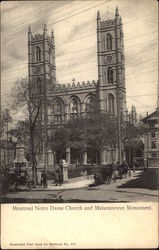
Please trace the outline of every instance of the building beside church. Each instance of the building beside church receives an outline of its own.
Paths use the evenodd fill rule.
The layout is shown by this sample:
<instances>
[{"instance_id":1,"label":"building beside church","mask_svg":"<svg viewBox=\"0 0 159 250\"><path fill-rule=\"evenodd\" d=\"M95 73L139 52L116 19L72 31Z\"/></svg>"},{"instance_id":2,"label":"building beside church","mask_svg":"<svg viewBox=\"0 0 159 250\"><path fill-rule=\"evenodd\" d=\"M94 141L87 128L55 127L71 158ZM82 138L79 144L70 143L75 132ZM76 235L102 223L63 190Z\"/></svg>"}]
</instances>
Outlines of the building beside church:
<instances>
[{"instance_id":1,"label":"building beside church","mask_svg":"<svg viewBox=\"0 0 159 250\"><path fill-rule=\"evenodd\" d=\"M148 113L147 112L147 116L142 119L142 121L144 124L146 129L146 133L144 135L144 159L145 167L149 167L158 168L159 166L159 84L158 82L157 89L157 106L156 110L148 115Z\"/></svg>"},{"instance_id":2,"label":"building beside church","mask_svg":"<svg viewBox=\"0 0 159 250\"><path fill-rule=\"evenodd\" d=\"M159 167L159 107L158 109L141 120L144 123L147 130L147 133L145 133L144 138L144 157L145 167Z\"/></svg>"},{"instance_id":3,"label":"building beside church","mask_svg":"<svg viewBox=\"0 0 159 250\"><path fill-rule=\"evenodd\" d=\"M54 39L54 35L53 30L50 37L47 33L46 23L42 34L32 34L31 27L29 27L28 36L28 69L29 81L32 85L32 87L38 89L45 88L46 92L45 95L47 99L51 100L51 105L47 111L47 129L65 123L71 116L75 116L92 112L96 103L98 103L99 112L108 112L116 116L120 113L120 117L126 115L126 97L125 74L124 40L122 20L119 14L118 8L116 8L114 19L101 20L100 13L97 13L97 49L98 71L98 77L97 81L90 81L79 83L80 82L69 84L56 84L56 76L55 51L56 45ZM109 149L104 149L100 154L100 163L104 164L112 161L117 162L117 149L115 148L112 155L109 151ZM66 148L65 158L68 164L75 163L75 160L73 156L73 148ZM83 164L87 164L91 157L89 149L83 153ZM49 148L48 155L48 165L52 165L54 155ZM38 159L38 164L43 164L43 156L39 154ZM43 115L41 111L41 120L45 119Z\"/></svg>"}]
</instances>

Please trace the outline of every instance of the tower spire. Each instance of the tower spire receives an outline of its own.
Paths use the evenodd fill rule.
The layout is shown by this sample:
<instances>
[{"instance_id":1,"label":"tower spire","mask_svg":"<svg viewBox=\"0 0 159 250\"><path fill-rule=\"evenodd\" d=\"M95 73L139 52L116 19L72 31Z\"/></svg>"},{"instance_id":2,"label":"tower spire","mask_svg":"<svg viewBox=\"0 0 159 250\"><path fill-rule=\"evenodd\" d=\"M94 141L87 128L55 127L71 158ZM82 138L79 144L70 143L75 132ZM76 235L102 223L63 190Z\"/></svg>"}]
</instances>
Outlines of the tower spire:
<instances>
[{"instance_id":1,"label":"tower spire","mask_svg":"<svg viewBox=\"0 0 159 250\"><path fill-rule=\"evenodd\" d=\"M118 16L119 16L119 11L117 6L116 5L116 10L115 15Z\"/></svg>"},{"instance_id":2,"label":"tower spire","mask_svg":"<svg viewBox=\"0 0 159 250\"><path fill-rule=\"evenodd\" d=\"M97 19L100 19L100 14L98 9L97 15Z\"/></svg>"},{"instance_id":3,"label":"tower spire","mask_svg":"<svg viewBox=\"0 0 159 250\"><path fill-rule=\"evenodd\" d=\"M51 38L54 38L54 31L52 30L51 34Z\"/></svg>"},{"instance_id":4,"label":"tower spire","mask_svg":"<svg viewBox=\"0 0 159 250\"><path fill-rule=\"evenodd\" d=\"M29 33L31 33L31 27L29 23L28 32Z\"/></svg>"},{"instance_id":5,"label":"tower spire","mask_svg":"<svg viewBox=\"0 0 159 250\"><path fill-rule=\"evenodd\" d=\"M45 22L44 25L44 32L47 31L47 27Z\"/></svg>"},{"instance_id":6,"label":"tower spire","mask_svg":"<svg viewBox=\"0 0 159 250\"><path fill-rule=\"evenodd\" d=\"M46 39L47 35L47 27L45 22L44 24L44 36Z\"/></svg>"},{"instance_id":7,"label":"tower spire","mask_svg":"<svg viewBox=\"0 0 159 250\"><path fill-rule=\"evenodd\" d=\"M54 31L52 29L51 36L51 42L54 43Z\"/></svg>"},{"instance_id":8,"label":"tower spire","mask_svg":"<svg viewBox=\"0 0 159 250\"><path fill-rule=\"evenodd\" d=\"M28 42L31 42L32 37L31 28L30 24L29 23L28 32Z\"/></svg>"}]
</instances>

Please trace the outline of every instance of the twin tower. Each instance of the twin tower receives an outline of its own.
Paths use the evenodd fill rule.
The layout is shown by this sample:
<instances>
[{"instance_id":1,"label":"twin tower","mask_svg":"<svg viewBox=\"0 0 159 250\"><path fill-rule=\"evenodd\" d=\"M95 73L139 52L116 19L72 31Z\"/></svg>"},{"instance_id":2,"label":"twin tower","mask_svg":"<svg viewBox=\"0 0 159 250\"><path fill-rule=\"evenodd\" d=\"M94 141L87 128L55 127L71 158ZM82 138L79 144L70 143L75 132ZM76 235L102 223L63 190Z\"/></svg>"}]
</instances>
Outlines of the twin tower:
<instances>
[{"instance_id":1,"label":"twin tower","mask_svg":"<svg viewBox=\"0 0 159 250\"><path fill-rule=\"evenodd\" d=\"M33 35L29 26L28 35L28 68L29 80L33 85L33 86L45 85L49 82L54 86L54 90L51 94L48 90L47 96L52 99L52 106L48 112L50 122L54 125L64 122L69 118L71 114L79 114L88 112L93 107L94 103L98 103L99 112L100 111L107 111L115 115L119 112L124 115L126 111L126 99L125 76L125 65L123 33L122 20L119 14L118 8L117 8L113 19L109 19L101 20L100 13L97 13L97 49L98 71L98 79L97 81L68 84L56 84L55 48L54 34L52 30L51 37L47 33L46 23L44 26L43 34L37 34ZM98 98L97 102L94 101ZM118 105L116 104L118 99Z\"/></svg>"},{"instance_id":2,"label":"twin tower","mask_svg":"<svg viewBox=\"0 0 159 250\"><path fill-rule=\"evenodd\" d=\"M29 26L28 37L28 63L29 81L34 90L45 89L45 97L49 99L49 106L44 114L48 115L43 118L43 111L41 111L41 117L39 121L45 121L47 119L48 130L61 124L65 124L68 119L83 114L90 114L95 108L100 112L107 112L117 116L119 120L121 116L125 115L126 109L126 99L125 76L125 66L124 49L122 21L117 8L113 19L109 19L101 20L100 13L97 13L97 49L98 71L98 80L79 83L80 82L64 85L66 84L57 84L56 79L55 52L55 47L54 34L52 30L51 36L48 35L46 25L44 25L43 34L38 34L32 35L31 29ZM117 161L117 153L116 149L109 149L109 148L100 152L100 163L112 162ZM75 163L77 162L75 149L68 147L66 149L64 157L68 164ZM86 164L90 161L95 162L95 153L88 148L82 155L83 162L81 163ZM53 154L49 150L48 165L52 166L53 158ZM38 160L38 164L43 164L43 153L40 150ZM57 159L59 154L56 151L56 156L57 162L61 158Z\"/></svg>"}]
</instances>

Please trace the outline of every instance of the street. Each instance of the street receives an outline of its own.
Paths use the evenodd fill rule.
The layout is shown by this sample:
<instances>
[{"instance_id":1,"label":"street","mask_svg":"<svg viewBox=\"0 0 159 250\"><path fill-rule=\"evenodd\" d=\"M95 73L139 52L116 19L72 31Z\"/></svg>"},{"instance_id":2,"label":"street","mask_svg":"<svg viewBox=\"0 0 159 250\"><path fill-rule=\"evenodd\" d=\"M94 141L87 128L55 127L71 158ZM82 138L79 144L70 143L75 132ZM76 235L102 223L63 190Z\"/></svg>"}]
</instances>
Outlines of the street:
<instances>
[{"instance_id":1,"label":"street","mask_svg":"<svg viewBox=\"0 0 159 250\"><path fill-rule=\"evenodd\" d=\"M13 193L9 193L4 197L2 199L2 203L21 203L25 202L30 203L52 203L75 202L132 202L158 202L158 192L157 188L155 189L133 187L129 188L130 187L124 187L131 185L128 183L136 183L136 181L140 180L145 173L137 172L136 173L132 173L131 177L127 177L120 180L118 179L116 183L112 182L109 184L104 184L97 186L88 186L84 187L84 185L89 180L81 180L80 183L83 184L83 188L82 186L75 189L75 184L72 184L72 189L70 184L62 184L66 186L66 188L53 186L47 189L39 189L28 191L24 191ZM70 185L69 189L66 185ZM147 172L146 175L150 175ZM93 182L93 178L91 181Z\"/></svg>"}]
</instances>

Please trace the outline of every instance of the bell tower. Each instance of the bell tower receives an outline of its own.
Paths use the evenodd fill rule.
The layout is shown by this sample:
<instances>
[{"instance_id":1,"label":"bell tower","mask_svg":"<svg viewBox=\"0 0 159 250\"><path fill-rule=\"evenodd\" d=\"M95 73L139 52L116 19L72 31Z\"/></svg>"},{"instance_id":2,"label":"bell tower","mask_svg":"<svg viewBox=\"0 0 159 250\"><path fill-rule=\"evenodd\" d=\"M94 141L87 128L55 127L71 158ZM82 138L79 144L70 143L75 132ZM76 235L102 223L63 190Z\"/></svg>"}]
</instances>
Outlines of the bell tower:
<instances>
[{"instance_id":1,"label":"bell tower","mask_svg":"<svg viewBox=\"0 0 159 250\"><path fill-rule=\"evenodd\" d=\"M120 114L123 115L126 108L126 99L125 76L125 64L123 35L122 20L119 14L118 8L116 8L115 16L108 17L102 21L99 12L97 14L97 46L98 68L99 95L99 105L101 111L109 111L115 114L120 110ZM117 107L117 101L119 97L119 109ZM111 107L109 106L114 105Z\"/></svg>"},{"instance_id":2,"label":"bell tower","mask_svg":"<svg viewBox=\"0 0 159 250\"><path fill-rule=\"evenodd\" d=\"M55 56L55 51L54 34L52 30L51 36L47 35L47 28L45 23L44 25L43 32L42 34L38 34L32 35L31 28L29 25L28 34L28 72L29 82L34 88L39 82L43 85L48 83L46 82L50 82L52 85L56 84L56 77Z\"/></svg>"},{"instance_id":3,"label":"bell tower","mask_svg":"<svg viewBox=\"0 0 159 250\"><path fill-rule=\"evenodd\" d=\"M45 134L45 139L41 138L38 144L37 155L38 166L42 166L46 165L47 159L47 136L48 132L47 128L48 124L48 108L46 103L49 93L50 86L54 86L56 83L56 78L55 55L55 48L54 35L53 30L50 36L47 33L47 28L45 23L44 25L42 34L36 34L32 35L31 28L29 25L28 34L28 78L30 89L29 97L35 105L32 114L35 119L36 116L36 127L37 131L41 134L41 133ZM45 125L46 130L42 129Z\"/></svg>"}]
</instances>

